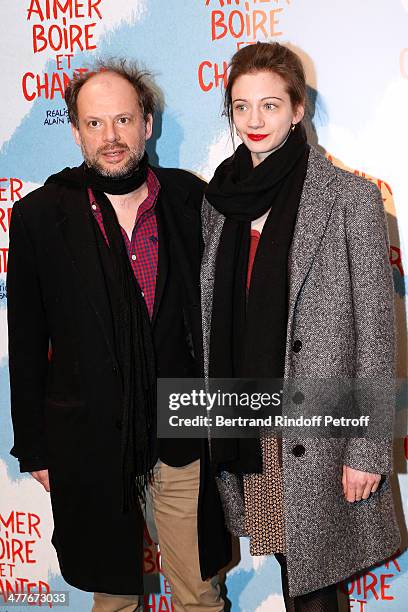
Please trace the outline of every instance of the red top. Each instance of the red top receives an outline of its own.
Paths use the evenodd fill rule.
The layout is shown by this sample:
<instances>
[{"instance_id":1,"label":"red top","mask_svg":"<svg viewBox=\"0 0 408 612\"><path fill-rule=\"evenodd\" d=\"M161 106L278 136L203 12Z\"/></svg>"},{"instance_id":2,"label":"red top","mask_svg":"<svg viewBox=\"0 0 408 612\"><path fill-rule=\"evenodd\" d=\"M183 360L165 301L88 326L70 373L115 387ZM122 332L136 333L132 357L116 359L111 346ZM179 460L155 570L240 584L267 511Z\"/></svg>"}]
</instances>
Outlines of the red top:
<instances>
[{"instance_id":1,"label":"red top","mask_svg":"<svg viewBox=\"0 0 408 612\"><path fill-rule=\"evenodd\" d=\"M247 291L249 291L252 273L254 261L259 242L260 238L260 232L254 229L251 229L251 240L250 245L248 265L247 274Z\"/></svg>"},{"instance_id":2,"label":"red top","mask_svg":"<svg viewBox=\"0 0 408 612\"><path fill-rule=\"evenodd\" d=\"M153 172L149 167L146 181L148 190L148 195L138 208L137 216L130 241L125 229L121 229L133 271L143 294L150 317L152 319L154 303L158 261L158 233L155 206L160 188L160 183ZM103 223L102 213L91 189L88 189L91 209L108 244L108 241Z\"/></svg>"}]
</instances>

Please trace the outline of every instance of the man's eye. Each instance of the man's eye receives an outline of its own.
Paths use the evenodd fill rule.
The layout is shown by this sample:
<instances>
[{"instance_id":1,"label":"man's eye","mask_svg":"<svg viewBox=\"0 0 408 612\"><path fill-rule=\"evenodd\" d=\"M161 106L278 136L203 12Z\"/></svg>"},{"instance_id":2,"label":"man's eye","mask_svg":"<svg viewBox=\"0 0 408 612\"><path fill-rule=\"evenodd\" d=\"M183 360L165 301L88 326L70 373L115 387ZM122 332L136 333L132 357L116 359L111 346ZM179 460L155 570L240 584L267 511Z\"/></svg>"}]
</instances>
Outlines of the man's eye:
<instances>
[{"instance_id":1,"label":"man's eye","mask_svg":"<svg viewBox=\"0 0 408 612\"><path fill-rule=\"evenodd\" d=\"M272 103L268 103L264 105L267 110L274 110L276 107L276 105Z\"/></svg>"},{"instance_id":2,"label":"man's eye","mask_svg":"<svg viewBox=\"0 0 408 612\"><path fill-rule=\"evenodd\" d=\"M99 126L99 122L97 120L93 120L88 123L88 124L91 128L95 128Z\"/></svg>"},{"instance_id":3,"label":"man's eye","mask_svg":"<svg viewBox=\"0 0 408 612\"><path fill-rule=\"evenodd\" d=\"M127 117L120 117L118 121L119 121L120 124L127 124L129 122L129 118Z\"/></svg>"}]
</instances>

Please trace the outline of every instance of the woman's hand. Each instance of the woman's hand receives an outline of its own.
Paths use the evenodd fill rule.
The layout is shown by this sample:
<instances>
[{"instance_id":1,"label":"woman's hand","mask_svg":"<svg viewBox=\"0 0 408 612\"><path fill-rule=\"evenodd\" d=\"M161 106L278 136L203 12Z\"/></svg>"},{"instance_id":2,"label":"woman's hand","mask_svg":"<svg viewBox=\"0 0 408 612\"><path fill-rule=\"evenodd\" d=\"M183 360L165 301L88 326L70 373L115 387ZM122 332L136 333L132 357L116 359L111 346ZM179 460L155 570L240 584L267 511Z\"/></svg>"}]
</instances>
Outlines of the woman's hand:
<instances>
[{"instance_id":1,"label":"woman's hand","mask_svg":"<svg viewBox=\"0 0 408 612\"><path fill-rule=\"evenodd\" d=\"M350 502L360 501L368 498L370 494L375 492L379 485L381 479L381 475L366 472L354 469L346 465L343 465L343 471L342 482L344 495L347 501Z\"/></svg>"}]
</instances>

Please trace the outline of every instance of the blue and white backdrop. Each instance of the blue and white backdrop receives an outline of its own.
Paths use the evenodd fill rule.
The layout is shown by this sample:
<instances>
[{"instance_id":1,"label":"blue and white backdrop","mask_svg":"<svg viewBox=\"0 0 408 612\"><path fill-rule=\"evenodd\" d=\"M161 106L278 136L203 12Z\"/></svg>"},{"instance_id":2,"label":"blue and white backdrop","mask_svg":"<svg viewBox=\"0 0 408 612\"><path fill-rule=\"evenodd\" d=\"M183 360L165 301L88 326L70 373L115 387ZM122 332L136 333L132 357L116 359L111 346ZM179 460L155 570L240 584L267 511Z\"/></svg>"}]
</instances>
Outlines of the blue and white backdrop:
<instances>
[{"instance_id":1,"label":"blue and white backdrop","mask_svg":"<svg viewBox=\"0 0 408 612\"><path fill-rule=\"evenodd\" d=\"M222 86L228 59L238 47L261 39L288 42L302 55L307 69L315 140L335 162L374 181L382 191L391 237L390 257L394 276L399 345L398 376L406 378L407 358L405 295L408 245L408 207L407 150L408 136L408 0L0 0L1 79L0 182L0 610L7 611L6 593L70 591L69 611L82 612L90 609L91 596L70 587L62 580L51 541L52 525L49 497L31 477L19 474L16 461L8 454L12 445L7 367L6 288L9 217L14 202L43 183L47 176L67 165L78 165L81 155L72 140L62 97L65 82L74 72L85 68L93 56L123 56L139 60L152 70L165 95L165 110L157 120L150 154L154 163L188 169L208 179L219 162L232 151L226 121L221 115ZM284 610L278 568L273 558L250 557L246 540L241 538L241 562L227 573L226 584L233 611L263 612ZM408 553L398 551L393 559L342 586L350 595L351 609L366 612L407 610L408 590ZM155 592L145 598L145 609L155 612L172 610L170 590L160 574L160 557L146 534L145 565L147 587ZM396 500L401 521L408 512L408 489L407 466L408 446L403 437L396 441ZM406 385L400 383L400 408L406 407ZM106 558L107 567L115 565L115 559ZM17 605L12 610L27 610Z\"/></svg>"}]
</instances>

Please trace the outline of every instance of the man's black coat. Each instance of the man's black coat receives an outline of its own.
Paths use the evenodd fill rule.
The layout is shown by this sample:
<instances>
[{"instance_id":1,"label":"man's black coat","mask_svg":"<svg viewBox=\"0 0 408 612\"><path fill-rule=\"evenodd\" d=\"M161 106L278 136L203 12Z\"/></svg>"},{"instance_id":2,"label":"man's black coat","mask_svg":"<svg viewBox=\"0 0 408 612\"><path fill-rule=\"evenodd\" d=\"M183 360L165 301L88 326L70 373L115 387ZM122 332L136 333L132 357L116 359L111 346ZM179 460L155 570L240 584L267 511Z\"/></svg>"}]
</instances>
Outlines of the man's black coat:
<instances>
[{"instance_id":1,"label":"man's black coat","mask_svg":"<svg viewBox=\"0 0 408 612\"><path fill-rule=\"evenodd\" d=\"M68 583L83 590L122 594L142 593L143 518L140 509L123 515L121 508L121 384L114 350L112 316L102 271L99 262L89 201L85 190L52 182L31 193L14 206L11 225L8 276L9 351L12 412L15 438L12 454L19 459L22 472L49 468L54 528L53 542L58 554L62 575ZM199 269L202 249L200 211L204 183L194 176L181 170L154 169L161 186L156 208L159 236L159 262L154 313L152 322L158 372L160 377L187 377L201 374L202 347L199 298ZM230 560L230 544L215 483L210 474L205 441L196 440L201 460L201 479L198 506L198 532L201 572L204 579L213 575Z\"/></svg>"}]
</instances>

